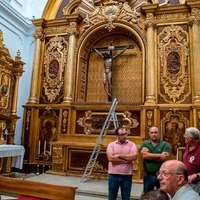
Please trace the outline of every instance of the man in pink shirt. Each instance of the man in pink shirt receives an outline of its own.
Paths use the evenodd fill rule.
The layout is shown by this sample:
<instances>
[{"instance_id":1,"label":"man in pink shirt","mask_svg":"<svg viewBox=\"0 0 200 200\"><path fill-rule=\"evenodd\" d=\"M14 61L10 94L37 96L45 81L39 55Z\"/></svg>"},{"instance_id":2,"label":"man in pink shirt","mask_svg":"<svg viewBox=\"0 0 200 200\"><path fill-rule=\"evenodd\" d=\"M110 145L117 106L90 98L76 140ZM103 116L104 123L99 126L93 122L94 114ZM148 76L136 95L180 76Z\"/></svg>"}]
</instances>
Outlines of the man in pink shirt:
<instances>
[{"instance_id":1,"label":"man in pink shirt","mask_svg":"<svg viewBox=\"0 0 200 200\"><path fill-rule=\"evenodd\" d=\"M118 191L120 187L121 188L121 192L122 200L130 200L130 196L132 184L133 162L133 161L137 159L138 153L138 151L136 145L132 142L131 142L126 138L127 132L125 128L118 128L115 132L117 136L117 140L109 144L107 148L107 157L109 162L108 166L108 170L109 178L108 176L109 196L108 200L116 200L118 195Z\"/></svg>"}]
</instances>

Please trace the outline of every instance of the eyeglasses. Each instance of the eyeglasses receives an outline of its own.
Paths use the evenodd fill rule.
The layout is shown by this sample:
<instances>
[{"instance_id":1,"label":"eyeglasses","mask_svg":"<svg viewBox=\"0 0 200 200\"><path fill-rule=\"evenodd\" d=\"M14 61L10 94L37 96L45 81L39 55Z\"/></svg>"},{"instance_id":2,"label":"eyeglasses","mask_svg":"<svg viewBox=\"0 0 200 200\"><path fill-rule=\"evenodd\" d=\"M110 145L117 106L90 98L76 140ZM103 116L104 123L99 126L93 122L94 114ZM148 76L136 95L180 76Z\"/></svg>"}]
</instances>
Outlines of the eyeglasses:
<instances>
[{"instance_id":1,"label":"eyeglasses","mask_svg":"<svg viewBox=\"0 0 200 200\"><path fill-rule=\"evenodd\" d=\"M152 133L158 133L158 131L151 131L153 132L149 132Z\"/></svg>"},{"instance_id":2,"label":"eyeglasses","mask_svg":"<svg viewBox=\"0 0 200 200\"><path fill-rule=\"evenodd\" d=\"M127 136L127 133L123 134L117 135L120 136Z\"/></svg>"},{"instance_id":3,"label":"eyeglasses","mask_svg":"<svg viewBox=\"0 0 200 200\"><path fill-rule=\"evenodd\" d=\"M157 176L164 176L162 177L167 178L171 175L180 175L183 173L171 172L167 172L161 171L163 172L159 172L158 171Z\"/></svg>"}]
</instances>

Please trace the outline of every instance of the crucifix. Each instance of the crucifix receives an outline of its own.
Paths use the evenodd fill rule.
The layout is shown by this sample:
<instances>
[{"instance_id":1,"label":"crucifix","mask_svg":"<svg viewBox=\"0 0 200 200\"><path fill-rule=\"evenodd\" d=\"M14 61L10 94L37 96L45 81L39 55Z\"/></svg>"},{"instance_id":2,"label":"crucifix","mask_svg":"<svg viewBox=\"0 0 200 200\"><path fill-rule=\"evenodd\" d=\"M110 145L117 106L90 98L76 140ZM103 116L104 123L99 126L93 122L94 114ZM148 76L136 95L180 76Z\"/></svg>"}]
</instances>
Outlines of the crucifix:
<instances>
[{"instance_id":1,"label":"crucifix","mask_svg":"<svg viewBox=\"0 0 200 200\"><path fill-rule=\"evenodd\" d=\"M127 49L133 49L133 45L114 46L112 44L112 41L108 47L94 47L89 50L91 51L95 51L102 59L103 57L104 63L104 67L103 80L104 88L108 96L108 101L112 101L112 69L113 61L116 57L120 55ZM113 54L113 50L121 50L120 52L114 55ZM102 53L100 52L105 51ZM109 53L105 52L108 51Z\"/></svg>"}]
</instances>

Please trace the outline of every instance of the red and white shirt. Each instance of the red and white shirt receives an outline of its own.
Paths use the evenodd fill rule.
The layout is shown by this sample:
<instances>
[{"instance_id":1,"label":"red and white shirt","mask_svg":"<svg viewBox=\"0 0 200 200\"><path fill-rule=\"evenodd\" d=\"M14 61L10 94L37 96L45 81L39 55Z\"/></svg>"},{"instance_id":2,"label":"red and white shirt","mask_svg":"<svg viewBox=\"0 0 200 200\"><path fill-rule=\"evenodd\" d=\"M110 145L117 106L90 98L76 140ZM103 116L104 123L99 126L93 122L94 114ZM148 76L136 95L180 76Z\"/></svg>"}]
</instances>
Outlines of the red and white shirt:
<instances>
[{"instance_id":1,"label":"red and white shirt","mask_svg":"<svg viewBox=\"0 0 200 200\"><path fill-rule=\"evenodd\" d=\"M195 173L200 173L200 143L199 141L197 147L190 151L189 152L189 147L190 146L186 145L186 149L184 153L183 160L183 161L186 166L188 171L188 175L197 174Z\"/></svg>"}]
</instances>

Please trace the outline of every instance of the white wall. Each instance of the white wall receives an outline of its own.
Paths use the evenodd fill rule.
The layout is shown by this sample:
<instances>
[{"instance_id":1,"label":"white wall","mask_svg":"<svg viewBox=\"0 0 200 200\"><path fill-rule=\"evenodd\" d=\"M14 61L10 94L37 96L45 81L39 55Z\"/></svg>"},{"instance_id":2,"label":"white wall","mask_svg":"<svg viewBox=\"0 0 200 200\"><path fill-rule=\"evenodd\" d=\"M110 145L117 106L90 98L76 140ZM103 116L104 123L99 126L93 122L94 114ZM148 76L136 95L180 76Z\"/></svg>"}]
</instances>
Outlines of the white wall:
<instances>
[{"instance_id":1,"label":"white wall","mask_svg":"<svg viewBox=\"0 0 200 200\"><path fill-rule=\"evenodd\" d=\"M0 28L3 33L4 42L7 49L8 48L11 55L14 60L18 50L21 50L21 55L22 61L26 63L24 66L24 71L25 71L20 79L19 87L18 104L17 114L20 118L17 123L15 134L15 144L21 144L21 140L23 117L23 112L24 110L22 106L26 104L28 100L30 92L30 85L31 81L32 67L34 52L35 41L33 37L33 34L35 30L34 26L32 24L31 19L35 18L40 18L45 5L48 0L0 0Z\"/></svg>"}]
</instances>

